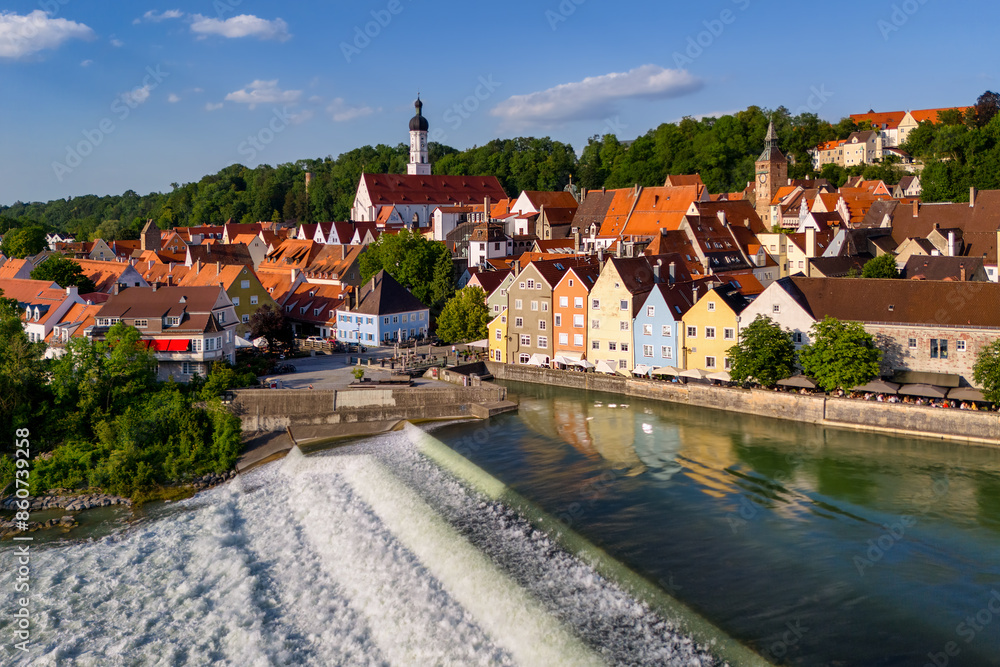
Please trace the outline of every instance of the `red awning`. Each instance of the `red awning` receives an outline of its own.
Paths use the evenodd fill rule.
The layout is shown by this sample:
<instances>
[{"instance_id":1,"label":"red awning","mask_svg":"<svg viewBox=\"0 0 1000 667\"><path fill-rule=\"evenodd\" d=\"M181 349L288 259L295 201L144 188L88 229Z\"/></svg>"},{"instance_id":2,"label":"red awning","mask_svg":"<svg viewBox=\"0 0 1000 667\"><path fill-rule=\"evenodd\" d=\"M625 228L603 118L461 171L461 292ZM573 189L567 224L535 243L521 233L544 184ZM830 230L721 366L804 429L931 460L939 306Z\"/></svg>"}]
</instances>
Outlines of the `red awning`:
<instances>
[{"instance_id":1,"label":"red awning","mask_svg":"<svg viewBox=\"0 0 1000 667\"><path fill-rule=\"evenodd\" d=\"M151 341L153 344L153 348L158 352L184 352L188 350L190 341L185 339L183 340L157 340Z\"/></svg>"}]
</instances>

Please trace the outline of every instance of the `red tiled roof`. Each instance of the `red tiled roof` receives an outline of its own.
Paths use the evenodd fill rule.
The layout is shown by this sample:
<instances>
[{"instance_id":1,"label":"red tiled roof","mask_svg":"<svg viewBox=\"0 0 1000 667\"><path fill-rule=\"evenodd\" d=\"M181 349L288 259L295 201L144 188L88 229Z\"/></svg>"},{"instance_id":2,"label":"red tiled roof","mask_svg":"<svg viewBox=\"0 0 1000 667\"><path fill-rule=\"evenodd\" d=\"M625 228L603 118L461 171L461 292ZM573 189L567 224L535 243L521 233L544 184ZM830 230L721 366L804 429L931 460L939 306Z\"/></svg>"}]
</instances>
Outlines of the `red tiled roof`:
<instances>
[{"instance_id":1,"label":"red tiled roof","mask_svg":"<svg viewBox=\"0 0 1000 667\"><path fill-rule=\"evenodd\" d=\"M494 176L405 175L387 174L363 174L362 178L373 205L412 204L446 204L482 201L486 197L499 201L507 197L498 179Z\"/></svg>"}]
</instances>

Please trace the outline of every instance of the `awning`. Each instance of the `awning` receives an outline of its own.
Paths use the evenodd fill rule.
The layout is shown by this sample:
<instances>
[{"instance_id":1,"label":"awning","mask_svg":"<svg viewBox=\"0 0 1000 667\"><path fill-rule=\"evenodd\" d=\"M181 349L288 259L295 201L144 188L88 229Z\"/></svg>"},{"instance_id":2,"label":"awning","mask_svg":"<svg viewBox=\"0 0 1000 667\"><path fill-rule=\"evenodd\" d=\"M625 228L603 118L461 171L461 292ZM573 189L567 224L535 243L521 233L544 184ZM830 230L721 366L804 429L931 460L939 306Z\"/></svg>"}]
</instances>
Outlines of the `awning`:
<instances>
[{"instance_id":1,"label":"awning","mask_svg":"<svg viewBox=\"0 0 1000 667\"><path fill-rule=\"evenodd\" d=\"M527 363L528 365L537 366L541 366L548 363L548 359L547 355L537 353L532 355Z\"/></svg>"},{"instance_id":2,"label":"awning","mask_svg":"<svg viewBox=\"0 0 1000 667\"><path fill-rule=\"evenodd\" d=\"M945 399L949 389L937 386L925 384L908 384L899 389L898 394L905 395L929 398Z\"/></svg>"},{"instance_id":3,"label":"awning","mask_svg":"<svg viewBox=\"0 0 1000 667\"><path fill-rule=\"evenodd\" d=\"M729 372L725 371L718 371L720 372L715 372L708 375L707 379L724 382L731 382L731 377Z\"/></svg>"},{"instance_id":4,"label":"awning","mask_svg":"<svg viewBox=\"0 0 1000 667\"><path fill-rule=\"evenodd\" d=\"M173 340L157 339L149 342L154 350L158 352L184 352L188 350L191 341L186 339L178 340Z\"/></svg>"},{"instance_id":5,"label":"awning","mask_svg":"<svg viewBox=\"0 0 1000 667\"><path fill-rule=\"evenodd\" d=\"M658 367L654 368L651 372L652 375L667 375L676 376L680 375L680 371L676 367L670 366L664 367Z\"/></svg>"},{"instance_id":6,"label":"awning","mask_svg":"<svg viewBox=\"0 0 1000 667\"><path fill-rule=\"evenodd\" d=\"M583 359L583 354L579 352L563 352L560 357L567 360L566 363L571 364L578 362Z\"/></svg>"},{"instance_id":7,"label":"awning","mask_svg":"<svg viewBox=\"0 0 1000 667\"><path fill-rule=\"evenodd\" d=\"M803 375L797 375L777 381L777 385L786 387L812 389L816 389L818 385L811 379Z\"/></svg>"},{"instance_id":8,"label":"awning","mask_svg":"<svg viewBox=\"0 0 1000 667\"><path fill-rule=\"evenodd\" d=\"M853 388L852 391L866 392L871 393L896 394L901 385L896 383L880 380L874 380L874 381Z\"/></svg>"},{"instance_id":9,"label":"awning","mask_svg":"<svg viewBox=\"0 0 1000 667\"><path fill-rule=\"evenodd\" d=\"M581 359L574 364L585 369L590 369L595 368L595 364L585 359Z\"/></svg>"},{"instance_id":10,"label":"awning","mask_svg":"<svg viewBox=\"0 0 1000 667\"><path fill-rule=\"evenodd\" d=\"M951 389L948 393L948 398L951 399L964 401L987 402L981 391L970 387L962 387L960 388Z\"/></svg>"},{"instance_id":11,"label":"awning","mask_svg":"<svg viewBox=\"0 0 1000 667\"><path fill-rule=\"evenodd\" d=\"M610 364L604 360L599 360L596 365L596 371L601 373L614 374L616 373L616 369Z\"/></svg>"},{"instance_id":12,"label":"awning","mask_svg":"<svg viewBox=\"0 0 1000 667\"><path fill-rule=\"evenodd\" d=\"M632 371L632 375L638 375L642 376L649 375L651 368L644 364L638 364Z\"/></svg>"},{"instance_id":13,"label":"awning","mask_svg":"<svg viewBox=\"0 0 1000 667\"><path fill-rule=\"evenodd\" d=\"M479 341L472 342L467 344L467 347L482 349L488 349L489 345L487 338Z\"/></svg>"},{"instance_id":14,"label":"awning","mask_svg":"<svg viewBox=\"0 0 1000 667\"><path fill-rule=\"evenodd\" d=\"M931 372L903 371L897 371L892 379L894 383L905 384L922 384L931 385L948 388L959 388L961 381L961 377L956 374L935 373Z\"/></svg>"},{"instance_id":15,"label":"awning","mask_svg":"<svg viewBox=\"0 0 1000 667\"><path fill-rule=\"evenodd\" d=\"M246 339L236 335L235 340L236 348L240 349L247 348L253 348L255 344Z\"/></svg>"},{"instance_id":16,"label":"awning","mask_svg":"<svg viewBox=\"0 0 1000 667\"><path fill-rule=\"evenodd\" d=\"M707 373L700 369L695 368L693 369L688 369L680 372L679 375L682 377L694 379L707 379Z\"/></svg>"}]
</instances>

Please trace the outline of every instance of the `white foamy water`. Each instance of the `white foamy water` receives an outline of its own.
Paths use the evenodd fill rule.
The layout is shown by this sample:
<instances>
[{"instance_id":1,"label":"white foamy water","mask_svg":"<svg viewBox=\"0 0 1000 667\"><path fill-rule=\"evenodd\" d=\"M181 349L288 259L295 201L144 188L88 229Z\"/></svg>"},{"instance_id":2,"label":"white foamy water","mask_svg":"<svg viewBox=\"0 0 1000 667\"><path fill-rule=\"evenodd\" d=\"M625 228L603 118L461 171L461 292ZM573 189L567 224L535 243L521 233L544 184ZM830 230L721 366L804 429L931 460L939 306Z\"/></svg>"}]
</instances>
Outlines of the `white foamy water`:
<instances>
[{"instance_id":1,"label":"white foamy water","mask_svg":"<svg viewBox=\"0 0 1000 667\"><path fill-rule=\"evenodd\" d=\"M298 454L182 503L162 517L100 541L34 547L32 559L32 649L26 657L11 649L14 573L11 543L0 546L1 664L64 665L463 665L714 664L710 657L637 602L554 545L509 510L480 500L413 451L404 435L394 434L330 455L305 458Z\"/></svg>"}]
</instances>

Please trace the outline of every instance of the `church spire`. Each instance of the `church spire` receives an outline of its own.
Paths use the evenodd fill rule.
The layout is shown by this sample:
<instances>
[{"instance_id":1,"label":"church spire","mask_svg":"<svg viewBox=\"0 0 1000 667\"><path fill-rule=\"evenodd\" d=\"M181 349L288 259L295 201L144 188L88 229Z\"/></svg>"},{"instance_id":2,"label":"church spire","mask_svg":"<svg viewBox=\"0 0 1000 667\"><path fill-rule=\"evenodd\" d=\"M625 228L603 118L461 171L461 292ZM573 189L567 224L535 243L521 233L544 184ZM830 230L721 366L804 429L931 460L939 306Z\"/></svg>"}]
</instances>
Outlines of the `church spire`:
<instances>
[{"instance_id":1,"label":"church spire","mask_svg":"<svg viewBox=\"0 0 1000 667\"><path fill-rule=\"evenodd\" d=\"M786 159L778 147L778 137L774 127L773 120L770 120L768 130L765 139L765 145L764 150L757 162L770 161L785 161Z\"/></svg>"},{"instance_id":2,"label":"church spire","mask_svg":"<svg viewBox=\"0 0 1000 667\"><path fill-rule=\"evenodd\" d=\"M429 162L428 145L428 137L429 123L422 113L423 104L418 94L417 98L414 104L415 114L409 123L410 145L410 161L407 167L407 173L411 175L431 175L431 166Z\"/></svg>"}]
</instances>

